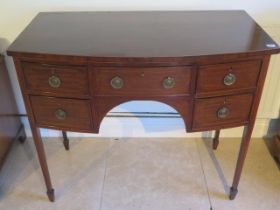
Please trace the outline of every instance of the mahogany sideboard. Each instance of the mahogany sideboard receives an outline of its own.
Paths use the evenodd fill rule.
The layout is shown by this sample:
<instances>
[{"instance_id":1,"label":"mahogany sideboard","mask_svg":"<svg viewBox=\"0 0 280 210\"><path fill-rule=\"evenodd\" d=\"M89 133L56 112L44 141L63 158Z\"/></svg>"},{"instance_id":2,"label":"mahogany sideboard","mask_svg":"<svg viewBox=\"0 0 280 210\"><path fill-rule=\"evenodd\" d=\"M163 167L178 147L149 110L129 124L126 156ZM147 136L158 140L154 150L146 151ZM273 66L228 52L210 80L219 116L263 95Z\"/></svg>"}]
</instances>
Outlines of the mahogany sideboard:
<instances>
[{"instance_id":1,"label":"mahogany sideboard","mask_svg":"<svg viewBox=\"0 0 280 210\"><path fill-rule=\"evenodd\" d=\"M244 11L154 11L152 12L53 12L39 13L8 49L8 54L13 57L33 136L46 185L49 200L54 201L55 197L49 173L42 141L40 135L39 128L46 128L62 130L66 142L67 138L65 131L98 133L101 121L109 110L122 103L133 100L153 100L165 103L176 109L183 118L187 132L217 130L213 143L214 150L218 146L220 129L245 126L229 198L234 199L236 195L241 173L254 125L271 54L280 53L279 47L259 25Z\"/></svg>"}]
</instances>

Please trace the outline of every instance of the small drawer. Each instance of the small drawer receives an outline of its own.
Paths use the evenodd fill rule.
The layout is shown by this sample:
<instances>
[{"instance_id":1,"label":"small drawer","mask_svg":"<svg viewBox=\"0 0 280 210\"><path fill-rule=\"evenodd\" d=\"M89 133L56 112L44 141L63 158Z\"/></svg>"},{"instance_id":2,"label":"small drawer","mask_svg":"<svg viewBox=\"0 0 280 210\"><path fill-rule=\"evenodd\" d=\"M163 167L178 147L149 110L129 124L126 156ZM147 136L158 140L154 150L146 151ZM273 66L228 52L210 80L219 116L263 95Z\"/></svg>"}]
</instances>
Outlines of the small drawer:
<instances>
[{"instance_id":1,"label":"small drawer","mask_svg":"<svg viewBox=\"0 0 280 210\"><path fill-rule=\"evenodd\" d=\"M84 66L66 66L52 65L48 65L33 63L23 63L23 69L25 80L26 88L34 93L40 94L44 94L52 96L75 96L80 97L89 95L89 90L87 68Z\"/></svg>"},{"instance_id":2,"label":"small drawer","mask_svg":"<svg viewBox=\"0 0 280 210\"><path fill-rule=\"evenodd\" d=\"M182 67L164 67L142 68L130 68L126 67L120 68L110 68L102 67L94 68L93 82L94 86L94 94L99 95L127 95L134 96L141 95L145 96L173 94L189 94L191 89L191 72L192 67L188 66Z\"/></svg>"},{"instance_id":3,"label":"small drawer","mask_svg":"<svg viewBox=\"0 0 280 210\"><path fill-rule=\"evenodd\" d=\"M195 107L192 127L194 131L199 130L211 130L216 128L217 126L228 127L239 124L241 125L247 122L250 112L253 98L253 94L241 94L243 95L230 96L209 98L203 99L195 99Z\"/></svg>"},{"instance_id":4,"label":"small drawer","mask_svg":"<svg viewBox=\"0 0 280 210\"><path fill-rule=\"evenodd\" d=\"M43 126L50 127L66 129L69 128L72 130L77 129L88 131L93 128L92 119L90 101L88 100L63 99L51 97L37 96L31 96L30 98L33 112L34 114L36 123L40 126L45 127Z\"/></svg>"},{"instance_id":5,"label":"small drawer","mask_svg":"<svg viewBox=\"0 0 280 210\"><path fill-rule=\"evenodd\" d=\"M252 89L256 87L261 64L257 59L253 61L247 61L241 62L212 65L201 66L198 71L198 76L196 92L197 95L204 96L211 94L228 93L237 90Z\"/></svg>"}]
</instances>

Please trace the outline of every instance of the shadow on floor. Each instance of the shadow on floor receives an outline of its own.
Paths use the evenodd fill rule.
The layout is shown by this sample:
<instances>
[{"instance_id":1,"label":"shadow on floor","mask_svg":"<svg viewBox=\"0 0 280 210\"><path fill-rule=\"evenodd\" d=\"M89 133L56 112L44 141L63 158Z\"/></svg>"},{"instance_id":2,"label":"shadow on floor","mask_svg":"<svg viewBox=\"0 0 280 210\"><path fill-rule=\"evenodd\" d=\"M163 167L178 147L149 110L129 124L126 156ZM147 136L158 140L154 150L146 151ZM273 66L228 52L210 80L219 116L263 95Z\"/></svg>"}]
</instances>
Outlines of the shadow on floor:
<instances>
[{"instance_id":1,"label":"shadow on floor","mask_svg":"<svg viewBox=\"0 0 280 210\"><path fill-rule=\"evenodd\" d=\"M207 150L209 156L213 162L214 166L221 181L223 185L225 193L227 193L229 196L230 188L230 187L226 179L222 169L220 165L218 160L215 155L212 148L212 139L207 138L203 138L203 142Z\"/></svg>"}]
</instances>

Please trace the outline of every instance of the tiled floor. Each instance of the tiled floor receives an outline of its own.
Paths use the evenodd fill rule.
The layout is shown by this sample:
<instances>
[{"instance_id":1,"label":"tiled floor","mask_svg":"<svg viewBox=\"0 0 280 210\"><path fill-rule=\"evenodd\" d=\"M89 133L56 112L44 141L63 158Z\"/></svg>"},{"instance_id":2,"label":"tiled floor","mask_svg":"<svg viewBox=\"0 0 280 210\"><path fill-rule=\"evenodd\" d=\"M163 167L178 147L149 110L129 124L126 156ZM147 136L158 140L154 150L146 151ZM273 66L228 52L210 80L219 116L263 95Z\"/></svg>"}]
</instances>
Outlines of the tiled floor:
<instances>
[{"instance_id":1,"label":"tiled floor","mask_svg":"<svg viewBox=\"0 0 280 210\"><path fill-rule=\"evenodd\" d=\"M32 139L28 139L23 145L16 142L0 174L0 210L7 210L42 210L54 209L80 210L209 210L212 205L212 210L234 210L238 209L255 210L280 209L280 172L268 151L263 140L259 139L252 140L240 184L238 195L234 201L228 200L228 188L231 183L240 141L239 139L222 139L217 151L211 150L211 139L183 139L179 138L167 139L124 139L114 140L102 138L94 139L70 139L70 151L65 151L61 139L44 139L51 176L56 194L56 203L48 202L45 192L45 186L37 159Z\"/></svg>"}]
</instances>

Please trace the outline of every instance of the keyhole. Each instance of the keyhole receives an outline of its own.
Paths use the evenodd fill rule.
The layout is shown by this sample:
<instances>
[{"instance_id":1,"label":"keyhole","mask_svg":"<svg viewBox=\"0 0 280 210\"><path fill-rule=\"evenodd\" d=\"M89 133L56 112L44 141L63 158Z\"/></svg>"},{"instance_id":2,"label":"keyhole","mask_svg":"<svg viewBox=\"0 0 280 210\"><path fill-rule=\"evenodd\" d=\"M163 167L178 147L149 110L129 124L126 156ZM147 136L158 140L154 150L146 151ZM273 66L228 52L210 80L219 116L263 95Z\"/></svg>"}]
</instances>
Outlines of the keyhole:
<instances>
[{"instance_id":1,"label":"keyhole","mask_svg":"<svg viewBox=\"0 0 280 210\"><path fill-rule=\"evenodd\" d=\"M227 103L227 99L225 97L224 99L224 104L226 104Z\"/></svg>"}]
</instances>

